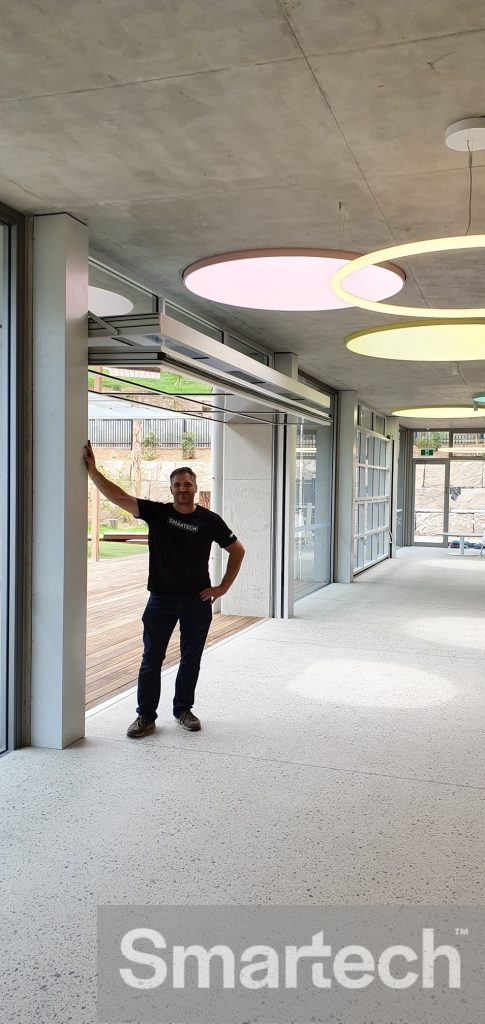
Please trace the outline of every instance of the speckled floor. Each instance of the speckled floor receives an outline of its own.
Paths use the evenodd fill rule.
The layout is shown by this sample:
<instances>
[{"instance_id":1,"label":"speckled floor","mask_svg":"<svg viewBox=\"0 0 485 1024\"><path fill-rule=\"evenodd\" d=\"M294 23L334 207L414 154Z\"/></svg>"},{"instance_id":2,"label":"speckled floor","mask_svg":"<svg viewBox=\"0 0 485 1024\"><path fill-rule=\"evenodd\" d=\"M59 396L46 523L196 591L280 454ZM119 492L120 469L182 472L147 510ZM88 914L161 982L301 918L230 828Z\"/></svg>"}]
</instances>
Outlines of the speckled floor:
<instances>
[{"instance_id":1,"label":"speckled floor","mask_svg":"<svg viewBox=\"0 0 485 1024\"><path fill-rule=\"evenodd\" d=\"M124 730L134 716L133 694L87 718L87 738L62 752L26 748L0 761L2 817L2 889L3 1006L9 1024L90 1024L95 1021L96 904L189 904L482 904L484 899L485 767L485 558L461 558L453 552L408 550L359 578L354 586L333 586L300 601L291 622L267 621L205 653L195 709L204 722L199 734L185 733L170 716L174 670L164 675L157 732L141 741L127 740Z\"/></svg>"}]
</instances>

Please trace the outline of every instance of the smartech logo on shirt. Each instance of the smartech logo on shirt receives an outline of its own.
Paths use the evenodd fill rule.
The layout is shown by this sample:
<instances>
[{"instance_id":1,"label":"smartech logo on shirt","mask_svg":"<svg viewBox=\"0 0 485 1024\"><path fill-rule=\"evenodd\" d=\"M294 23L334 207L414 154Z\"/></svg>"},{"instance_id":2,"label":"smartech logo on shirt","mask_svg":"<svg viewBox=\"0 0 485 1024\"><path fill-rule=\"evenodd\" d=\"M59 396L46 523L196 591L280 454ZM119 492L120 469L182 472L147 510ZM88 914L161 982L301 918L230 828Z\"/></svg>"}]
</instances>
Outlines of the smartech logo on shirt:
<instances>
[{"instance_id":1,"label":"smartech logo on shirt","mask_svg":"<svg viewBox=\"0 0 485 1024\"><path fill-rule=\"evenodd\" d=\"M199 532L199 526L195 524L181 521L174 518L175 517L170 516L167 520L167 524L186 531L195 533Z\"/></svg>"}]
</instances>

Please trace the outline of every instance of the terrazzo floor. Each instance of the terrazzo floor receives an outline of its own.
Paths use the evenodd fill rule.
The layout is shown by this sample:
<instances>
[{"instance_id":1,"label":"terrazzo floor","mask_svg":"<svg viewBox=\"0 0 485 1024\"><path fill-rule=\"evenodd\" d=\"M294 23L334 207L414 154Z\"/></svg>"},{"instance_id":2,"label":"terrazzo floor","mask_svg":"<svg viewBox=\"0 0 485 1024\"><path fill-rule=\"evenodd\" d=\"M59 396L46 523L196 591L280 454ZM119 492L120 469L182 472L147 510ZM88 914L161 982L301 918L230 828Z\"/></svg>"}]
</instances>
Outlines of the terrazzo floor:
<instances>
[{"instance_id":1,"label":"terrazzo floor","mask_svg":"<svg viewBox=\"0 0 485 1024\"><path fill-rule=\"evenodd\" d=\"M443 551L404 549L398 558L361 575L353 586L334 585L299 601L295 618L287 622L268 620L205 652L195 708L204 723L200 734L185 733L170 716L175 669L164 673L157 731L139 742L126 739L125 730L135 713L133 693L87 716L87 737L64 751L28 748L7 756L0 761L3 983L0 1017L11 1024L90 1024L95 1021L96 904L396 904L481 905L484 901L485 735L485 559Z\"/></svg>"}]
</instances>

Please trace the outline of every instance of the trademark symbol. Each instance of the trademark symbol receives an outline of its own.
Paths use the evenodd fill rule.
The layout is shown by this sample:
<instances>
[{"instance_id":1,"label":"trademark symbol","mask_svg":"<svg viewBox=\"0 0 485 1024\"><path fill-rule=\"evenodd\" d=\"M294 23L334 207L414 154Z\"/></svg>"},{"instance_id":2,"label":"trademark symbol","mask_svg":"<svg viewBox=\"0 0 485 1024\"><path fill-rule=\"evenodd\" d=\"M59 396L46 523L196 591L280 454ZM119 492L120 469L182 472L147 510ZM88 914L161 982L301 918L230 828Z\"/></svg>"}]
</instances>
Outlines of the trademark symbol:
<instances>
[{"instance_id":1,"label":"trademark symbol","mask_svg":"<svg viewBox=\"0 0 485 1024\"><path fill-rule=\"evenodd\" d=\"M456 927L455 930L455 935L458 936L464 937L468 936L469 932L469 928Z\"/></svg>"}]
</instances>

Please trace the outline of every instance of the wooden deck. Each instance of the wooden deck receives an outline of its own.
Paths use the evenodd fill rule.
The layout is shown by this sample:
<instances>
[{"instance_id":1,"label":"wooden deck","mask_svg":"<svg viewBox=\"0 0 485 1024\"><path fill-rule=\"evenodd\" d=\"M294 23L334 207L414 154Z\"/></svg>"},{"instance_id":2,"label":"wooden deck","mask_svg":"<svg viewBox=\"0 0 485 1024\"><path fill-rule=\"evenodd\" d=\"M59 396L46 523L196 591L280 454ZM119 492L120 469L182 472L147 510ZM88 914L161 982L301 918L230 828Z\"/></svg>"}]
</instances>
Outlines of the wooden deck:
<instances>
[{"instance_id":1,"label":"wooden deck","mask_svg":"<svg viewBox=\"0 0 485 1024\"><path fill-rule=\"evenodd\" d=\"M86 709L91 708L111 697L135 686L142 653L142 629L141 616L148 597L146 586L148 571L148 554L135 554L129 556L88 563L87 667L86 678ZM206 646L213 644L260 620L256 617L248 617L224 615L214 614ZM179 659L179 632L177 627L170 642L163 668L176 664Z\"/></svg>"}]
</instances>

